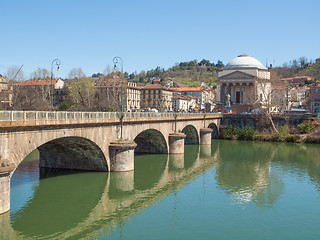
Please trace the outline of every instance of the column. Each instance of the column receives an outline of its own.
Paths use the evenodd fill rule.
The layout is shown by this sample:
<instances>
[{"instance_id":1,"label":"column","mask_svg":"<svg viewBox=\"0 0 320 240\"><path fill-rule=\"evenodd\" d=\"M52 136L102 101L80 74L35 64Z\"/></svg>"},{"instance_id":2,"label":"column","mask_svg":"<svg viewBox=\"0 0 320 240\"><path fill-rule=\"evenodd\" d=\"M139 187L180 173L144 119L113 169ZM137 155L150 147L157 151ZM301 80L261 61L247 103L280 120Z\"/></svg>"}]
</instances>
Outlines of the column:
<instances>
[{"instance_id":1,"label":"column","mask_svg":"<svg viewBox=\"0 0 320 240\"><path fill-rule=\"evenodd\" d=\"M14 167L12 166L8 166L6 167L0 167L0 214L2 214L9 211L10 209L10 182L11 174L14 169Z\"/></svg>"},{"instance_id":2,"label":"column","mask_svg":"<svg viewBox=\"0 0 320 240\"><path fill-rule=\"evenodd\" d=\"M242 83L240 83L240 104L244 103L243 102L243 98L242 87Z\"/></svg>"},{"instance_id":3,"label":"column","mask_svg":"<svg viewBox=\"0 0 320 240\"><path fill-rule=\"evenodd\" d=\"M186 137L187 136L183 133L170 133L169 136L169 153L172 154L180 154L184 153L184 140Z\"/></svg>"},{"instance_id":4,"label":"column","mask_svg":"<svg viewBox=\"0 0 320 240\"><path fill-rule=\"evenodd\" d=\"M224 89L224 85L222 82L220 92L220 103L223 104L224 104L224 98L225 100L224 95L225 97Z\"/></svg>"},{"instance_id":5,"label":"column","mask_svg":"<svg viewBox=\"0 0 320 240\"><path fill-rule=\"evenodd\" d=\"M110 142L109 147L109 151L110 167L109 171L114 172L129 171L134 170L134 150L137 145L134 141L122 140L118 140L114 142Z\"/></svg>"},{"instance_id":6,"label":"column","mask_svg":"<svg viewBox=\"0 0 320 240\"><path fill-rule=\"evenodd\" d=\"M201 129L200 130L200 145L211 145L211 138L212 140L211 134L213 130L210 128L203 128Z\"/></svg>"},{"instance_id":7,"label":"column","mask_svg":"<svg viewBox=\"0 0 320 240\"><path fill-rule=\"evenodd\" d=\"M236 85L237 84L233 83L233 101L232 99L234 105L236 102Z\"/></svg>"}]
</instances>

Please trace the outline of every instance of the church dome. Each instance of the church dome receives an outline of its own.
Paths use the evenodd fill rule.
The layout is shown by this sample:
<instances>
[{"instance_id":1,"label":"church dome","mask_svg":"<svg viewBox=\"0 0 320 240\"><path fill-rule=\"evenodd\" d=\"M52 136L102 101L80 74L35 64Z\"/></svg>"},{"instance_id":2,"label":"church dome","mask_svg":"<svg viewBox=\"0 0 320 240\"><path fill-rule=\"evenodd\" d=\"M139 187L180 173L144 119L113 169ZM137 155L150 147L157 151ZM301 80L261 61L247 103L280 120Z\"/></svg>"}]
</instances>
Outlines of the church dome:
<instances>
[{"instance_id":1,"label":"church dome","mask_svg":"<svg viewBox=\"0 0 320 240\"><path fill-rule=\"evenodd\" d=\"M235 58L230 61L224 68L225 69L230 69L249 68L262 69L266 70L267 68L264 66L263 66L261 62L260 62L256 59L248 55L244 54L242 54Z\"/></svg>"}]
</instances>

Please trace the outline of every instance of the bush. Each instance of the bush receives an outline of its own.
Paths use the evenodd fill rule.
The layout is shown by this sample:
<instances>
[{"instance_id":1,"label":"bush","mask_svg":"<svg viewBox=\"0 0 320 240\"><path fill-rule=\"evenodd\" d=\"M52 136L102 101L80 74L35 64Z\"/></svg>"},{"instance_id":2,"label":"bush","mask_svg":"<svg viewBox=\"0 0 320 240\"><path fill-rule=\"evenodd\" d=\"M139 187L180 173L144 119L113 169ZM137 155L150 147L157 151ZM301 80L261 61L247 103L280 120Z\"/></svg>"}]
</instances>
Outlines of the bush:
<instances>
[{"instance_id":1,"label":"bush","mask_svg":"<svg viewBox=\"0 0 320 240\"><path fill-rule=\"evenodd\" d=\"M304 121L304 122L298 125L298 127L300 131L300 133L304 134L308 134L312 132L311 131L315 128L314 127L311 121L312 120L307 120L309 121Z\"/></svg>"},{"instance_id":2,"label":"bush","mask_svg":"<svg viewBox=\"0 0 320 240\"><path fill-rule=\"evenodd\" d=\"M233 125L229 125L222 129L220 136L220 138L226 139L230 139L249 140L253 140L255 135L257 132L257 130L253 127L245 127L241 128L232 126Z\"/></svg>"},{"instance_id":3,"label":"bush","mask_svg":"<svg viewBox=\"0 0 320 240\"><path fill-rule=\"evenodd\" d=\"M71 103L67 102L64 102L60 105L59 110L60 111L64 111L68 110L71 106Z\"/></svg>"},{"instance_id":4,"label":"bush","mask_svg":"<svg viewBox=\"0 0 320 240\"><path fill-rule=\"evenodd\" d=\"M246 126L248 127L240 128L238 129L237 138L241 140L253 140L254 136L257 132L257 131L254 127L250 127Z\"/></svg>"},{"instance_id":5,"label":"bush","mask_svg":"<svg viewBox=\"0 0 320 240\"><path fill-rule=\"evenodd\" d=\"M280 134L280 135L285 136L287 136L290 132L290 130L288 126L286 125L280 127L280 132L279 130Z\"/></svg>"}]
</instances>

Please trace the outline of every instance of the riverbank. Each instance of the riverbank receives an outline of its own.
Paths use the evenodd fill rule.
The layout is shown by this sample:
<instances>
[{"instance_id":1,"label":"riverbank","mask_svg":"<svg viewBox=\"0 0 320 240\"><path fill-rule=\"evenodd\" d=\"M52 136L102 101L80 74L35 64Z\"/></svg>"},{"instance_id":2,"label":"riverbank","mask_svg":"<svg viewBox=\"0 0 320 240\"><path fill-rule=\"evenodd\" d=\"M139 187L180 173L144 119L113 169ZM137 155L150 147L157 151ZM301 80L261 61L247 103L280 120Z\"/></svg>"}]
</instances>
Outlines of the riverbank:
<instances>
[{"instance_id":1,"label":"riverbank","mask_svg":"<svg viewBox=\"0 0 320 240\"><path fill-rule=\"evenodd\" d=\"M278 131L265 129L260 131L253 127L237 127L230 125L225 126L220 129L219 139L236 140L259 141L285 142L304 143L309 143L320 144L320 120L314 121L308 120L298 125L298 128L290 128L286 125L281 127Z\"/></svg>"}]
</instances>

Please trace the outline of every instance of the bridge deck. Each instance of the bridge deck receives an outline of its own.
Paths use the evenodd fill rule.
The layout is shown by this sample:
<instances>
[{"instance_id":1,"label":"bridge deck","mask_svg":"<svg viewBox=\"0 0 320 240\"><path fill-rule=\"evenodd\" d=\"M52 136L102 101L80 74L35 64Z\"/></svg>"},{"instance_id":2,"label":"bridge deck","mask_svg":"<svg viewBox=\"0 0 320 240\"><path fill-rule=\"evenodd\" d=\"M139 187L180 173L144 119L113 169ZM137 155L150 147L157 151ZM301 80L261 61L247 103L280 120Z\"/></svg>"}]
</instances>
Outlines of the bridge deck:
<instances>
[{"instance_id":1,"label":"bridge deck","mask_svg":"<svg viewBox=\"0 0 320 240\"><path fill-rule=\"evenodd\" d=\"M5 129L17 127L38 126L72 125L85 124L115 124L120 122L121 112L58 112L54 111L50 112L40 111L0 111L0 129ZM183 120L190 119L188 120L205 119L217 119L222 117L222 115L218 113L169 113L165 112L161 113L147 112L127 112L123 113L123 122L143 122L166 121Z\"/></svg>"}]
</instances>

